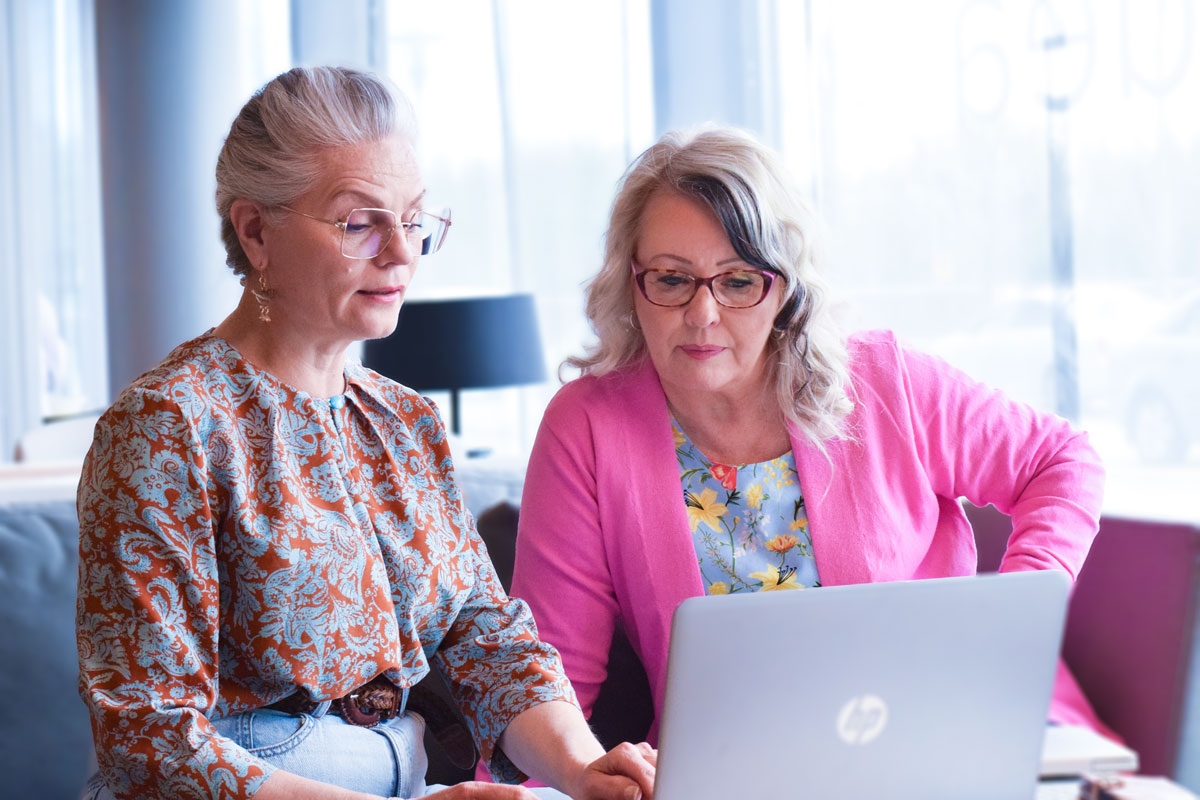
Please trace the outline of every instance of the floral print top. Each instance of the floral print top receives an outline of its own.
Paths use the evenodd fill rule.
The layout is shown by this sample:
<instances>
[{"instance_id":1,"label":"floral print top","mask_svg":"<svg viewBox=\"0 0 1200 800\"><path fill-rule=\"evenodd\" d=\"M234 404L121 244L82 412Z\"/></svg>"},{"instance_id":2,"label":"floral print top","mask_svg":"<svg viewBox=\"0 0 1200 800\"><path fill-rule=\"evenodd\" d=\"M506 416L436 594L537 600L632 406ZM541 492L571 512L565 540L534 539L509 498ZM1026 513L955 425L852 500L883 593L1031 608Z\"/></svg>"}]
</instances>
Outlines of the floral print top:
<instances>
[{"instance_id":1,"label":"floral print top","mask_svg":"<svg viewBox=\"0 0 1200 800\"><path fill-rule=\"evenodd\" d=\"M506 596L460 496L442 423L425 399L357 364L346 368L346 392L329 400L297 391L258 370L211 331L177 348L163 363L127 388L98 424L79 487L80 565L77 617L81 693L91 712L99 764L111 791L118 798L243 798L256 792L273 767L216 733L208 720L262 707L304 688L317 701L340 696L381 673L402 688L414 685L438 662L495 777L511 781L522 777L494 744L509 722L522 711L547 700L576 701L553 647L540 642L525 602Z\"/></svg>"},{"instance_id":2,"label":"floral print top","mask_svg":"<svg viewBox=\"0 0 1200 800\"><path fill-rule=\"evenodd\" d=\"M672 425L686 508L706 594L799 589L820 586L806 512L792 452L766 462L734 466L710 463L673 418Z\"/></svg>"}]
</instances>

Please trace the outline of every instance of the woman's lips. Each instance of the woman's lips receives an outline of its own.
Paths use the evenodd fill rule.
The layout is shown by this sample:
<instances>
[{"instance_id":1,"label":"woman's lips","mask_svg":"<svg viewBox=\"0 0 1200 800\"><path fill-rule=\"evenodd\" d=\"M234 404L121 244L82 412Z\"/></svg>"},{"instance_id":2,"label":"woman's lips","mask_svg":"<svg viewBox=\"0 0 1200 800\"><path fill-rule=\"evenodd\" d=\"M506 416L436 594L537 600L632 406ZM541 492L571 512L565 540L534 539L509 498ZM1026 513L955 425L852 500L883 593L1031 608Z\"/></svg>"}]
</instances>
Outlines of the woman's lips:
<instances>
[{"instance_id":1,"label":"woman's lips","mask_svg":"<svg viewBox=\"0 0 1200 800\"><path fill-rule=\"evenodd\" d=\"M361 290L360 293L377 302L389 303L401 298L405 289L404 285L395 287L383 287L372 290Z\"/></svg>"},{"instance_id":2,"label":"woman's lips","mask_svg":"<svg viewBox=\"0 0 1200 800\"><path fill-rule=\"evenodd\" d=\"M720 346L710 345L683 345L680 348L685 354L694 359L702 361L707 360L723 352L726 348Z\"/></svg>"}]
</instances>

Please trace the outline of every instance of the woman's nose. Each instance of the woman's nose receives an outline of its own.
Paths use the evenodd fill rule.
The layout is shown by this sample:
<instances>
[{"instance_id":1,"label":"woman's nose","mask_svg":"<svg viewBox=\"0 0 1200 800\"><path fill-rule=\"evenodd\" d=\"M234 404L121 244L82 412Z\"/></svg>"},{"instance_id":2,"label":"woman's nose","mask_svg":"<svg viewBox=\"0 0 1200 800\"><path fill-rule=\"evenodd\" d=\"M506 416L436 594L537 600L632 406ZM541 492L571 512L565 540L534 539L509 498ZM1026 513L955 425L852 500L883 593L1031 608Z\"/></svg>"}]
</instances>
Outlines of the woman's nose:
<instances>
[{"instance_id":1,"label":"woman's nose","mask_svg":"<svg viewBox=\"0 0 1200 800\"><path fill-rule=\"evenodd\" d=\"M391 239L376 259L380 266L388 266L392 264L409 264L415 262L419 254L419 246L420 242L411 240L403 227L399 227L394 231Z\"/></svg>"},{"instance_id":2,"label":"woman's nose","mask_svg":"<svg viewBox=\"0 0 1200 800\"><path fill-rule=\"evenodd\" d=\"M711 283L706 285L698 287L697 291L685 308L685 320L690 324L696 327L708 327L719 322L721 308L715 297Z\"/></svg>"}]
</instances>

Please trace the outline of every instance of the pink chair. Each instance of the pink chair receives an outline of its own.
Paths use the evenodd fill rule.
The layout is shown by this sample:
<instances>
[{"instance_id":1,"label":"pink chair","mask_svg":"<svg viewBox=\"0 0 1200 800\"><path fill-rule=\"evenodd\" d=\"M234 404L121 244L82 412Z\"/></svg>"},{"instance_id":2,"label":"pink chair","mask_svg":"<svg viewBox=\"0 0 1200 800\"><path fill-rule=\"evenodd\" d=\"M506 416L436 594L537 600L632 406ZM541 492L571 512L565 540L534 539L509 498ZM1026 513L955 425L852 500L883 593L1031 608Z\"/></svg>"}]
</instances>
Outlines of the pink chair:
<instances>
[{"instance_id":1,"label":"pink chair","mask_svg":"<svg viewBox=\"0 0 1200 800\"><path fill-rule=\"evenodd\" d=\"M1062 655L1100 717L1138 751L1142 773L1169 776L1186 785L1200 783L1200 751L1185 754L1182 745L1191 741L1188 750L1200 745L1200 532L1195 525L1103 517L1098 537L1081 572L1070 603ZM1012 527L1009 518L990 506L981 509L967 504L966 509L976 534L980 571L995 570Z\"/></svg>"}]
</instances>

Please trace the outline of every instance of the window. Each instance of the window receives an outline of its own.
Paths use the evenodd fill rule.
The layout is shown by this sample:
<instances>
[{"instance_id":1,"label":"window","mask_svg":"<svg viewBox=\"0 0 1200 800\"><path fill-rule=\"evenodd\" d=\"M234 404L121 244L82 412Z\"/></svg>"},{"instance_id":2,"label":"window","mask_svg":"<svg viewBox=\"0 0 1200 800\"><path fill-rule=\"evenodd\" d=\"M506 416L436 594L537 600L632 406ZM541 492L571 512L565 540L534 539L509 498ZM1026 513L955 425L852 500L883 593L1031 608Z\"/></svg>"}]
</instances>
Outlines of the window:
<instances>
[{"instance_id":1,"label":"window","mask_svg":"<svg viewBox=\"0 0 1200 800\"><path fill-rule=\"evenodd\" d=\"M1193 222L1200 214L1200 24L1195 3L1103 1L1004 3L986 1L905 3L813 0L800 15L797 4L779 3L778 42L812 42L801 62L781 71L779 101L783 149L791 162L809 166L814 198L830 229L828 273L852 304L857 325L893 328L920 347L938 353L975 376L1036 405L1072 418L1087 428L1109 467L1108 511L1194 519L1184 500L1200 478L1200 408L1195 365L1200 364L1200 234Z\"/></svg>"},{"instance_id":2,"label":"window","mask_svg":"<svg viewBox=\"0 0 1200 800\"><path fill-rule=\"evenodd\" d=\"M1190 363L1200 363L1198 251L1200 120L1200 22L1194 3L1063 0L1052 2L821 0L689 4L666 0L587 5L479 0L413 18L395 14L389 26L389 71L417 102L430 183L455 199L455 243L422 273L413 296L431 292L466 293L481 288L537 291L552 365L590 339L582 315L582 284L598 267L607 208L623 167L653 139L651 113L659 128L714 120L747 126L780 149L828 226L826 272L843 299L850 327L886 327L1019 398L1069 417L1087 428L1109 467L1109 511L1143 516L1188 517L1182 499L1200 475L1200 418ZM519 439L526 445L551 389L526 394ZM464 426L484 415L467 397ZM491 418L513 419L511 406ZM476 401L494 406L494 392Z\"/></svg>"},{"instance_id":3,"label":"window","mask_svg":"<svg viewBox=\"0 0 1200 800\"><path fill-rule=\"evenodd\" d=\"M6 123L0 130L0 171L4 177L0 200L1 278L9 291L3 301L5 336L2 365L4 414L0 419L0 450L6 459L19 435L42 420L73 415L98 408L106 402L106 363L103 332L102 248L100 230L97 121L94 93L94 35L90 3L85 0L57 0L45 3L6 3L0 10L0 39L4 44L0 65L0 104Z\"/></svg>"},{"instance_id":4,"label":"window","mask_svg":"<svg viewBox=\"0 0 1200 800\"><path fill-rule=\"evenodd\" d=\"M231 307L238 290L223 261L212 208L211 171L224 129L249 92L269 76L290 65L288 0L271 0L234 6L191 5L131 16L115 4L97 5L90 0L0 1L0 277L6 291L0 297L0 461L10 460L20 436L42 422L99 411L112 401L108 369L128 354L130 339L163 345L162 355L184 337L163 335L163 317L175 320L194 310L208 326ZM175 124L188 135L160 139L183 150L195 146L203 155L148 160L140 136L111 136L108 142L131 153L123 163L146 165L144 174L117 166L114 184L143 199L164 187L203 213L177 215L171 248L166 254L134 247L146 265L158 267L170 260L180 283L146 281L141 262L122 258L113 283L128 301L129 314L115 313L117 336L106 323L106 295L106 291L101 209L97 53L126 58L133 72L147 59L171 56L141 73L176 81L163 92L170 101L144 96L145 85L110 94L109 121L137 118L114 110L123 100L149 110L161 131ZM108 210L119 234L140 235L145 216L120 207ZM107 47L97 50L97 12L117 22L107 27ZM192 53L213 54L201 74L188 73ZM212 92L179 91L202 84ZM180 246L193 237L206 247ZM217 31L219 47L204 44ZM193 301L182 309L177 304L182 295ZM192 42L175 43L182 31ZM155 308L171 308L169 314L155 315ZM152 360L124 379L152 366ZM195 291L170 291L182 285Z\"/></svg>"},{"instance_id":5,"label":"window","mask_svg":"<svg viewBox=\"0 0 1200 800\"><path fill-rule=\"evenodd\" d=\"M473 1L426 5L420 15L390 13L386 70L416 106L425 181L434 199L447 198L455 216L450 240L438 255L422 264L411 297L518 291L535 292L549 370L580 350L590 336L583 310L583 282L597 271L602 261L602 238L615 183L631 159L652 141L648 9L645 0L607 3L513 2ZM530 445L545 404L558 386L556 381L534 389L463 392L461 417L465 437L502 449L518 449Z\"/></svg>"},{"instance_id":6,"label":"window","mask_svg":"<svg viewBox=\"0 0 1200 800\"><path fill-rule=\"evenodd\" d=\"M489 0L424 5L418 15L396 0L366 0L332 27L321 3L291 0L292 18L310 16L292 56L356 62L327 54L353 50L391 75L416 106L427 185L456 212L448 247L422 266L412 297L532 290L537 300L549 368L581 350L592 337L583 314L584 284L600 265L608 211L619 176L659 130L713 119L749 127L781 151L827 225L826 272L843 299L850 327L882 327L1033 404L1070 416L1090 431L1109 468L1109 512L1195 520L1183 500L1200 477L1200 411L1194 367L1200 359L1200 121L1200 9L1190 0L1023 0L923 0L900 4L875 0L615 0L609 3ZM42 419L107 405L92 14L88 0L23 3L0 3L0 105L8 122L0 131L0 280L16 289L0 299L0 458L10 453L17 434ZM506 450L527 448L556 382L533 388L463 393L462 421L468 438ZM241 26L278 35L289 16L284 0L242 18Z\"/></svg>"}]
</instances>

